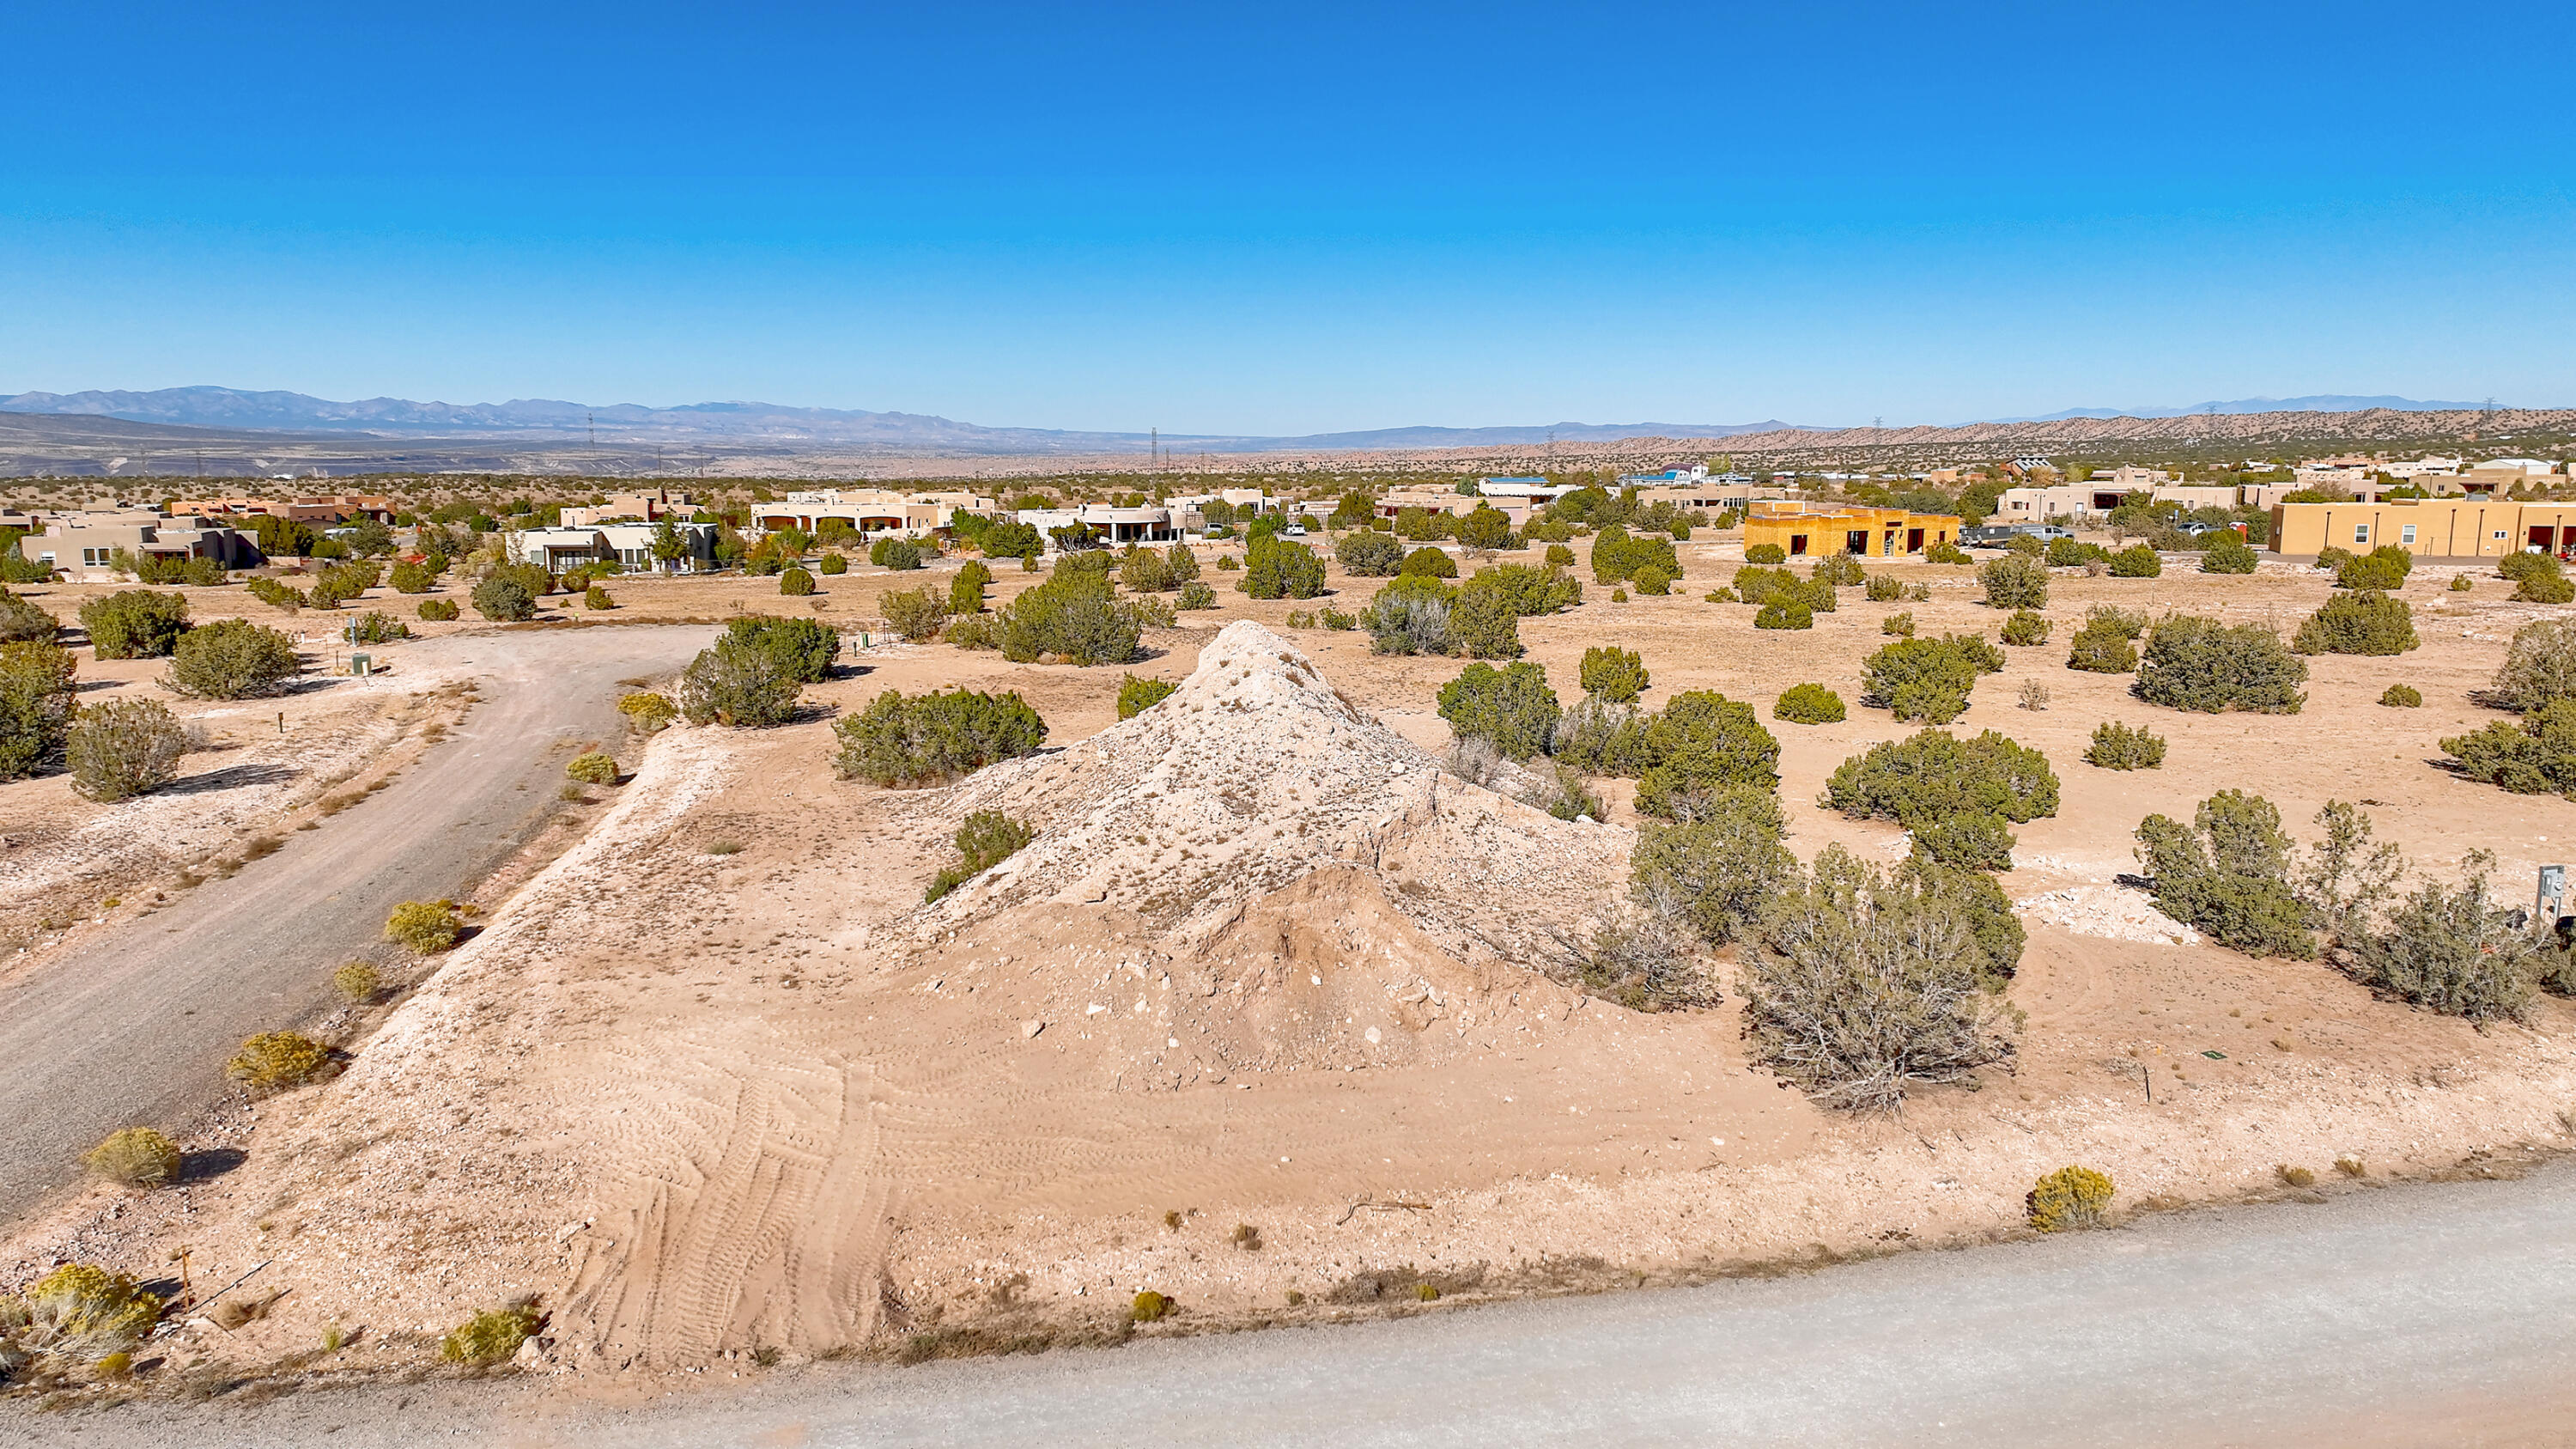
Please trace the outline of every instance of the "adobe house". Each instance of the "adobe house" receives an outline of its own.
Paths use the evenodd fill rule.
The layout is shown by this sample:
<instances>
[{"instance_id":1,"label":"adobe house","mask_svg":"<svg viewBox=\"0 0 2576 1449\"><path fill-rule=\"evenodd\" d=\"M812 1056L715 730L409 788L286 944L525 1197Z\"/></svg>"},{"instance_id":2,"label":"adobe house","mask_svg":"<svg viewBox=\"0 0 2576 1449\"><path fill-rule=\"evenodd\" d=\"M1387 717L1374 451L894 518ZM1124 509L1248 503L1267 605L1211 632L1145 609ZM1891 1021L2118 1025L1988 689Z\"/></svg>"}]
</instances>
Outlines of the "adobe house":
<instances>
[{"instance_id":1,"label":"adobe house","mask_svg":"<svg viewBox=\"0 0 2576 1449\"><path fill-rule=\"evenodd\" d=\"M1917 556L1935 544L1957 542L1962 522L1957 516L1914 513L1906 509L1847 504L1782 500L1753 500L1744 528L1747 549L1767 543L1779 546L1788 557L1848 554L1875 557Z\"/></svg>"}]
</instances>

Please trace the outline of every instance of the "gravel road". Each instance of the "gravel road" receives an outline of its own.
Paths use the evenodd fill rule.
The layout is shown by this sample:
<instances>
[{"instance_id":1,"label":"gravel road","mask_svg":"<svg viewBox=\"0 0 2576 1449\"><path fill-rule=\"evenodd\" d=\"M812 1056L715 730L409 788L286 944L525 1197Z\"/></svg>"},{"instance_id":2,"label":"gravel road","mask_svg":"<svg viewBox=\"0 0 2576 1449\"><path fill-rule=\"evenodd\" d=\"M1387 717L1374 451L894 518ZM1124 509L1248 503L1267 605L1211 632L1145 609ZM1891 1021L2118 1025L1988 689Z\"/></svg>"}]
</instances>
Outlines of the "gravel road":
<instances>
[{"instance_id":1,"label":"gravel road","mask_svg":"<svg viewBox=\"0 0 2576 1449\"><path fill-rule=\"evenodd\" d=\"M639 626L453 635L400 647L395 676L345 687L409 690L422 675L462 666L480 682L481 698L459 729L385 789L312 831L289 832L279 853L191 891L178 906L116 925L0 996L0 1224L9 1221L79 1173L78 1155L113 1129L133 1122L182 1125L225 1089L220 1067L246 1036L309 1019L337 1005L327 979L333 967L377 946L388 910L402 900L461 895L515 852L557 803L565 738L605 738L618 729L615 680L677 668L707 640L707 629Z\"/></svg>"},{"instance_id":2,"label":"gravel road","mask_svg":"<svg viewBox=\"0 0 2576 1449\"><path fill-rule=\"evenodd\" d=\"M720 1363L694 1388L655 1398L632 1387L547 1381L427 1384L289 1396L252 1407L139 1405L74 1418L0 1407L0 1443L132 1449L354 1449L427 1443L604 1449L728 1449L732 1446L953 1446L958 1449L1163 1445L1305 1449L1429 1446L2103 1445L2541 1445L2576 1440L2576 1166L2563 1161L2523 1179L2346 1192L2318 1205L2282 1204L2163 1215L2117 1231L1891 1259L1790 1277L1439 1313L1410 1321L1251 1333L908 1369L828 1365L760 1374Z\"/></svg>"}]
</instances>

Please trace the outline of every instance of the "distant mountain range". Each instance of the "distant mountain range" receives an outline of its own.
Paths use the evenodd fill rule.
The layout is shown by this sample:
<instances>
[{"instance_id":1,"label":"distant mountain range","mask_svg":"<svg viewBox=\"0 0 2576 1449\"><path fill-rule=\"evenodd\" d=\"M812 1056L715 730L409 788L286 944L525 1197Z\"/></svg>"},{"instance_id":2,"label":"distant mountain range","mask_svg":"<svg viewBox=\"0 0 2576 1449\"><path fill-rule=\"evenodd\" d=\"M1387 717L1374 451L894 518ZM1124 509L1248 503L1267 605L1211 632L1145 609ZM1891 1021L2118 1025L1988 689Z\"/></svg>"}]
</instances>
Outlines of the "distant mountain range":
<instances>
[{"instance_id":1,"label":"distant mountain range","mask_svg":"<svg viewBox=\"0 0 2576 1449\"><path fill-rule=\"evenodd\" d=\"M2223 402L2207 402L2183 408L2078 408L2040 416L1987 420L1999 422L2038 422L2126 417L2149 419L2180 417L2198 414L2239 415L2279 412L2352 412L2379 409L2406 412L2474 411L2484 405L2477 403L2414 400L2395 396L2314 395L2287 399L2255 398Z\"/></svg>"}]
</instances>

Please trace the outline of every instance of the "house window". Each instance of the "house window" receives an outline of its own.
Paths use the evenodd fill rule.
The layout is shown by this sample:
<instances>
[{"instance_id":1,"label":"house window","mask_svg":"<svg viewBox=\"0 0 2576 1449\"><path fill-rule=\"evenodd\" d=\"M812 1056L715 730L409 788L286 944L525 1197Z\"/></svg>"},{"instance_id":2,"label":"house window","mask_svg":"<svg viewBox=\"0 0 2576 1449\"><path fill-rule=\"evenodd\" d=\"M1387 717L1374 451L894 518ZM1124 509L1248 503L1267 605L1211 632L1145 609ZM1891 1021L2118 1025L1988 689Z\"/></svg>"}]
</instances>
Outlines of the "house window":
<instances>
[{"instance_id":1,"label":"house window","mask_svg":"<svg viewBox=\"0 0 2576 1449\"><path fill-rule=\"evenodd\" d=\"M2369 525L2365 523L2355 525L2354 536L2354 543L2365 543L2369 541Z\"/></svg>"},{"instance_id":2,"label":"house window","mask_svg":"<svg viewBox=\"0 0 2576 1449\"><path fill-rule=\"evenodd\" d=\"M2416 542L2417 526L2411 524L2401 526L2401 543L2411 545Z\"/></svg>"},{"instance_id":3,"label":"house window","mask_svg":"<svg viewBox=\"0 0 2576 1449\"><path fill-rule=\"evenodd\" d=\"M2509 530L2498 529L2493 531L2492 536L2494 540L2500 541L2506 540L2509 536Z\"/></svg>"}]
</instances>

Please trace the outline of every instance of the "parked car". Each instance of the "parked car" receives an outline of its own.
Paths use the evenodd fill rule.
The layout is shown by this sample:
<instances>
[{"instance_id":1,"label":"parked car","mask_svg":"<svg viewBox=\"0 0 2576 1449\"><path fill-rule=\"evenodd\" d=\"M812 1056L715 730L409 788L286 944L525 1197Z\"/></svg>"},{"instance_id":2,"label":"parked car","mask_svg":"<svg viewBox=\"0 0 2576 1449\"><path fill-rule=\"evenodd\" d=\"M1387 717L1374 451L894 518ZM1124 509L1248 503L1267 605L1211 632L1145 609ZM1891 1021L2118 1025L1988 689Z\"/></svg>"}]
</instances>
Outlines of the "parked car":
<instances>
[{"instance_id":1,"label":"parked car","mask_svg":"<svg viewBox=\"0 0 2576 1449\"><path fill-rule=\"evenodd\" d=\"M1960 541L1964 546L2000 548L2008 545L2014 537L2028 536L2044 542L2060 538L2074 538L2073 531L2058 525L2039 523L2015 523L1999 525L1968 526L1961 529Z\"/></svg>"}]
</instances>

